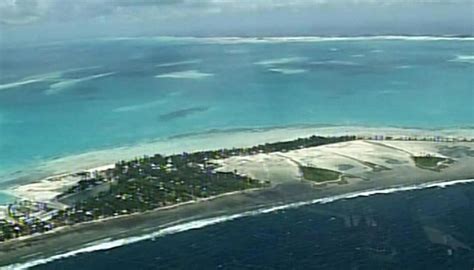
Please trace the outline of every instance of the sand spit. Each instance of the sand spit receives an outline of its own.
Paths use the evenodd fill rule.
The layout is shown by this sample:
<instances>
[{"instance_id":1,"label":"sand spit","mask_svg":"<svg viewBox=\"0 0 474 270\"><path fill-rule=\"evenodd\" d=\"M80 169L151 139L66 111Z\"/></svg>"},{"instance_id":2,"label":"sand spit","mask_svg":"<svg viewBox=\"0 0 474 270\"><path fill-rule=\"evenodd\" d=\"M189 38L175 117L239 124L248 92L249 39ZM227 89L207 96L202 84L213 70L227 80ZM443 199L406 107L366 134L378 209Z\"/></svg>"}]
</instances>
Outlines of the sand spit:
<instances>
[{"instance_id":1,"label":"sand spit","mask_svg":"<svg viewBox=\"0 0 474 270\"><path fill-rule=\"evenodd\" d=\"M275 183L297 181L303 179L298 166L307 166L330 170L339 172L348 179L348 184L359 181L367 181L384 179L395 183L401 177L414 180L431 179L444 175L449 178L450 173L458 170L470 171L474 177L474 169L470 169L470 164L474 164L474 143L468 142L437 142L415 141L390 141L356 140L357 141L344 142L284 152L277 152L268 154L262 153L250 156L240 156L214 161L221 166L220 171L236 171L240 174L263 180L269 180ZM429 156L453 159L454 163L440 171L428 170L417 167L413 159L414 156ZM464 154L454 151L450 153L447 149L460 149Z\"/></svg>"},{"instance_id":2,"label":"sand spit","mask_svg":"<svg viewBox=\"0 0 474 270\"><path fill-rule=\"evenodd\" d=\"M260 153L248 156L238 156L216 161L222 165L221 170L234 171L264 180L271 180L273 184L271 188L233 193L215 198L182 205L82 224L68 226L49 234L36 235L28 238L0 244L0 260L3 265L30 261L37 258L41 261L50 258L61 258L62 254L76 254L78 249L88 253L94 250L92 243L99 243L100 247L113 247L131 243L137 239L141 241L160 236L171 228L194 228L201 228L200 222L206 226L236 218L268 213L291 207L298 207L314 203L327 203L338 200L426 188L437 187L441 188L451 184L444 183L470 183L474 180L459 180L463 179L474 179L474 143L468 142L388 141L361 139L356 141L344 142L290 151L277 152L268 154ZM329 184L317 184L301 179L299 168L300 164L335 170L349 177L345 183ZM448 158L455 161L447 167L439 171L423 169L415 166L412 156L427 154ZM47 184L30 184L19 188L31 196L35 194L49 194L48 187L54 187L54 179ZM97 167L91 171L109 169L111 165L106 167ZM254 134L259 134L269 131L259 131ZM378 166L386 168L382 170L377 170ZM199 137L202 142L208 139Z\"/></svg>"},{"instance_id":3,"label":"sand spit","mask_svg":"<svg viewBox=\"0 0 474 270\"><path fill-rule=\"evenodd\" d=\"M261 144L288 140L315 135L322 136L335 136L354 135L363 137L382 136L389 136L402 139L415 138L431 138L438 135L448 140L461 140L474 138L474 130L470 129L433 130L390 128L356 127L346 126L316 127L304 126L297 127L249 129L225 131L210 131L206 133L192 134L147 142L135 145L95 151L48 161L31 170L26 176L30 177L29 184L19 186L13 181L9 192L18 197L39 200L49 200L80 180L76 177L68 177L73 173L84 171L99 171L114 167L115 162L121 159L126 160L145 155L152 155L158 153L166 155L178 153L224 148L241 147L248 147ZM271 179L275 182L286 179L298 178L299 172L294 163L290 159L310 165L317 161L318 167L336 170L349 167L348 172L354 174L366 172L370 170L361 164L360 160L388 166L390 162L410 163L409 156L429 153L433 155L443 156L436 147L443 145L447 146L456 145L469 148L472 143L403 141L366 141L329 145L315 149L310 148L294 151L290 153L275 153L267 155L260 155L231 160L223 165L238 169L245 166L243 173L255 176L256 178ZM396 147L404 149L397 152ZM376 145L383 142L384 146Z\"/></svg>"}]
</instances>

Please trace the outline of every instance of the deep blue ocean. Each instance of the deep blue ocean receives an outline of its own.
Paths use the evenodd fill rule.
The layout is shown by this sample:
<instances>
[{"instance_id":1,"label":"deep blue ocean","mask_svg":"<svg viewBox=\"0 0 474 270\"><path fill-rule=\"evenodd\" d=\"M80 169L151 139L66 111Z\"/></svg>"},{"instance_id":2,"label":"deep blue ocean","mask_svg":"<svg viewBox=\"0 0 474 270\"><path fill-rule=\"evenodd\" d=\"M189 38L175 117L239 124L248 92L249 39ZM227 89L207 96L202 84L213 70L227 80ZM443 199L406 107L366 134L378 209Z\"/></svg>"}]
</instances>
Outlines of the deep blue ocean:
<instances>
[{"instance_id":1,"label":"deep blue ocean","mask_svg":"<svg viewBox=\"0 0 474 270\"><path fill-rule=\"evenodd\" d=\"M435 188L344 200L322 205L313 205L256 216L243 218L198 229L179 233L110 250L83 254L36 267L34 269L182 269L368 269L441 269L462 269L471 270L474 266L474 184L461 184L447 188Z\"/></svg>"}]
</instances>

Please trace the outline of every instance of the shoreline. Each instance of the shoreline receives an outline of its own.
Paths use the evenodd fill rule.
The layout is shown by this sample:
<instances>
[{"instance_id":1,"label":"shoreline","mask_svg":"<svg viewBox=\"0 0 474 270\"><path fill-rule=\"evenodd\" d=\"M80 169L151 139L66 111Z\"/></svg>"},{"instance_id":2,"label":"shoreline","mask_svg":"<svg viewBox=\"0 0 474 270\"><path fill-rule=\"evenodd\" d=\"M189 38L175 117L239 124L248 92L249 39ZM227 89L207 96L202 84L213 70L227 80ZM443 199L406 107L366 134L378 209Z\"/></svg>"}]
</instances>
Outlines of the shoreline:
<instances>
[{"instance_id":1,"label":"shoreline","mask_svg":"<svg viewBox=\"0 0 474 270\"><path fill-rule=\"evenodd\" d=\"M202 198L165 206L142 212L137 212L121 215L108 217L95 220L87 221L71 225L67 225L55 228L47 232L29 235L21 236L17 238L11 239L4 242L0 242L0 244L6 244L14 242L20 242L37 237L43 235L50 234L54 234L63 230L70 229L79 226L98 223L107 222L126 217L132 217L138 215L156 211L162 211L176 208L181 207L186 205L195 204L203 202L210 201L217 199L221 197L229 196L253 192L264 189L265 188L254 188L250 189L233 191L212 196L206 198Z\"/></svg>"},{"instance_id":2,"label":"shoreline","mask_svg":"<svg viewBox=\"0 0 474 270\"><path fill-rule=\"evenodd\" d=\"M54 194L59 194L61 190L57 190L57 185L51 179L67 177L79 172L89 172L106 170L113 167L117 161L130 159L145 155L164 154L168 155L184 152L193 152L214 149L238 147L248 147L260 144L291 140L301 137L308 137L313 135L322 136L342 136L346 135L363 136L371 136L380 135L398 137L402 138L407 136L420 138L438 136L449 139L474 139L474 129L448 129L440 130L388 127L350 126L343 126L300 125L284 127L271 127L224 130L219 131L211 130L200 133L192 133L169 137L165 139L157 139L128 146L124 146L101 150L96 150L46 161L37 167L32 169L32 172L16 179L12 179L0 184L5 186L4 193L17 198L35 199L35 195L21 189L35 188L49 190L53 193L40 200L52 198ZM72 185L76 182L72 181L64 185ZM37 184L44 183L44 186Z\"/></svg>"},{"instance_id":3,"label":"shoreline","mask_svg":"<svg viewBox=\"0 0 474 270\"><path fill-rule=\"evenodd\" d=\"M283 210L297 208L317 204L325 204L341 200L378 195L386 195L392 193L432 188L445 188L452 185L469 184L474 184L474 179L432 181L409 185L391 186L378 189L358 190L340 194L331 192L314 194L308 192L307 185L301 184L285 187L275 187L257 190L252 192L231 194L210 200L186 204L179 207L172 207L165 209L155 209L150 211L115 217L109 219L78 224L61 228L53 232L33 236L16 241L10 241L0 244L0 269L25 269L57 260L85 253L111 249L172 234L201 228L223 222L265 214L270 214ZM196 215L196 211L204 210L208 212ZM282 195L286 195L284 200L275 200ZM192 213L189 217L185 215Z\"/></svg>"},{"instance_id":4,"label":"shoreline","mask_svg":"<svg viewBox=\"0 0 474 270\"><path fill-rule=\"evenodd\" d=\"M269 213L290 207L296 207L316 203L325 203L343 199L435 187L445 187L453 184L474 183L474 169L471 165L474 161L474 144L469 136L469 142L454 142L449 140L445 142L425 141L358 139L304 148L293 148L289 151L284 150L273 152L256 152L255 154L230 156L220 160L222 171L237 171L261 181L271 180L271 185L267 187L233 191L205 198L183 202L146 211L114 216L57 228L47 233L37 234L7 241L0 244L0 260L3 265L53 258L62 258L63 254L74 254L93 251L97 245L104 245L110 248L126 244L149 239L151 235L159 236L182 231L192 225L201 228L197 224L212 224L237 218ZM346 165L347 169L339 169L346 175L352 178L343 184L326 183L321 185L302 179L297 170L298 164L309 165L333 170L341 165ZM305 137L313 135L326 135L313 129L304 130L310 134L302 134L301 130L295 130L291 133L286 132L255 131L251 141L239 141L252 145L259 140L266 142L279 141L281 137ZM439 171L418 168L411 157L425 154L455 159L455 162ZM408 136L399 129L389 130L374 129L369 130L358 128L365 135L373 133L387 135ZM182 147L196 147L205 148L207 144L195 144L204 141L213 142L213 138L201 137L191 143ZM235 139L241 135L226 135L226 139L216 143L236 146ZM327 136L353 135L345 129L335 135L334 128L326 128ZM428 136L425 130L421 134L418 130L409 136ZM111 168L109 165L88 169L91 171ZM47 185L53 186L59 182L52 179ZM178 151L171 144L168 151ZM63 178L68 178L72 174L66 174Z\"/></svg>"}]
</instances>

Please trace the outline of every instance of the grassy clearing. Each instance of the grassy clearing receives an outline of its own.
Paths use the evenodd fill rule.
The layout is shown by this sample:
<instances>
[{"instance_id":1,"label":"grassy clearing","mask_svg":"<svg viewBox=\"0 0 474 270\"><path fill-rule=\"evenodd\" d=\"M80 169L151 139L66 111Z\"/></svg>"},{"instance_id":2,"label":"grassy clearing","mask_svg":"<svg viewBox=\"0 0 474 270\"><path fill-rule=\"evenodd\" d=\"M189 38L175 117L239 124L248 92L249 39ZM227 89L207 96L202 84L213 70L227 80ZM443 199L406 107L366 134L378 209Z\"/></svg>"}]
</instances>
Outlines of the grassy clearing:
<instances>
[{"instance_id":1,"label":"grassy clearing","mask_svg":"<svg viewBox=\"0 0 474 270\"><path fill-rule=\"evenodd\" d=\"M340 179L341 173L334 171L325 169L317 168L312 167L300 166L300 170L301 170L303 174L303 178L306 180L321 183L330 181L334 181Z\"/></svg>"},{"instance_id":2,"label":"grassy clearing","mask_svg":"<svg viewBox=\"0 0 474 270\"><path fill-rule=\"evenodd\" d=\"M440 166L438 166L439 162L447 161L447 159L445 158L436 157L432 156L414 156L413 159L415 163L416 166L420 168L435 169L436 169Z\"/></svg>"}]
</instances>

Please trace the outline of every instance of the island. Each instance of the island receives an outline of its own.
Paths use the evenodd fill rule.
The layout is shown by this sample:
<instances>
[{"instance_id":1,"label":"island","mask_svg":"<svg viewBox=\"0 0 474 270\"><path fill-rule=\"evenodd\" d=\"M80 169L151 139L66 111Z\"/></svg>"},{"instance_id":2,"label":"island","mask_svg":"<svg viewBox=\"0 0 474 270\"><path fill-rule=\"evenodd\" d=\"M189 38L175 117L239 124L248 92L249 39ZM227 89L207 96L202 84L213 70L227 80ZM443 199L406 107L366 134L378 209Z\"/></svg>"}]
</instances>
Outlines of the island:
<instances>
[{"instance_id":1,"label":"island","mask_svg":"<svg viewBox=\"0 0 474 270\"><path fill-rule=\"evenodd\" d=\"M369 136L350 135L342 136L314 136L262 144L250 147L226 148L168 155L157 154L119 161L110 166L51 177L40 183L27 184L16 189L24 192L33 185L39 186L43 183L66 183L60 193L52 196L37 196L41 199L24 198L0 209L0 266L71 252L92 243L141 235L186 222L253 211L269 207L362 191L429 182L468 179L474 179L474 140L470 138L447 138L434 136L410 137L397 137L377 135Z\"/></svg>"},{"instance_id":2,"label":"island","mask_svg":"<svg viewBox=\"0 0 474 270\"><path fill-rule=\"evenodd\" d=\"M191 201L197 201L240 191L263 188L270 185L270 180L263 181L240 174L235 170L231 172L225 172L219 171L216 162L235 156L248 156L260 153L271 153L305 148L345 141L354 140L356 137L339 137L329 138L313 136L312 137L283 142L260 145L249 148L242 148L224 149L166 156L158 154L150 157L146 156L128 161L119 161L112 168L101 171L87 172L81 172L74 175L82 178L77 184L56 197L54 201L38 202L25 200L7 206L5 218L0 221L0 242L22 236L40 233L59 227L87 221L102 219L109 217L157 209L161 207L172 206Z\"/></svg>"}]
</instances>

